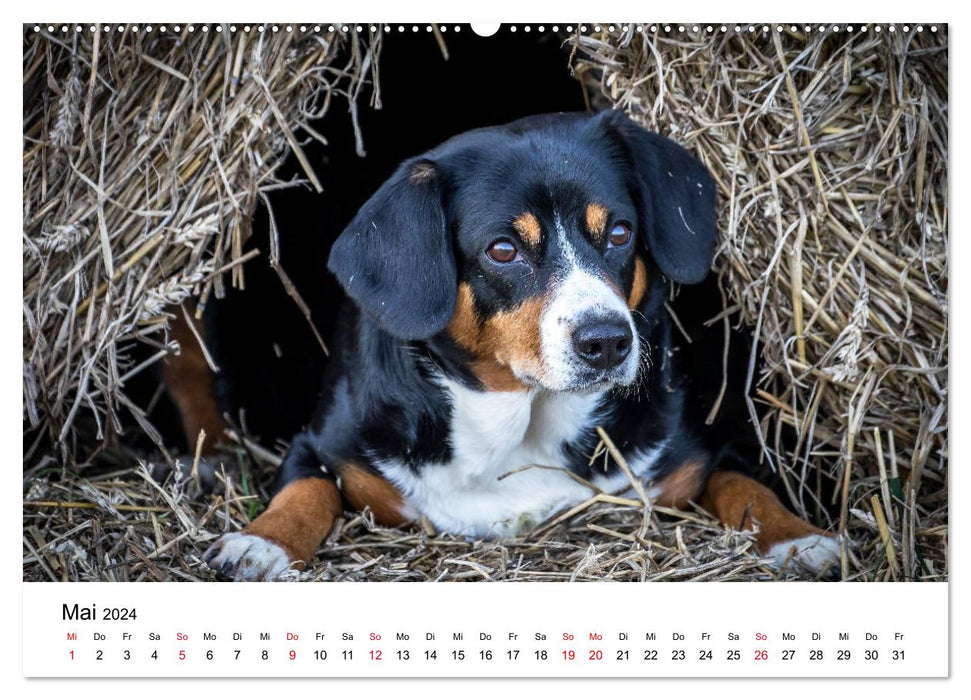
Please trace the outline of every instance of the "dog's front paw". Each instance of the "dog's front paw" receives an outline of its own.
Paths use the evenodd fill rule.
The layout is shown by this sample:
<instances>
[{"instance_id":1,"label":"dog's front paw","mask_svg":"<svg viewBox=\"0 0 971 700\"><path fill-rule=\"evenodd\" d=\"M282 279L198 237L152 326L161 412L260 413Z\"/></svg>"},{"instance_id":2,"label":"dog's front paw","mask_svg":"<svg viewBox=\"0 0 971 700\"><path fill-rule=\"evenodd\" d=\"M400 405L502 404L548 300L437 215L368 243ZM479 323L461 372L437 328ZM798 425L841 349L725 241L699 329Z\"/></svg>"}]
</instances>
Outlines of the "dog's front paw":
<instances>
[{"instance_id":1,"label":"dog's front paw","mask_svg":"<svg viewBox=\"0 0 971 700\"><path fill-rule=\"evenodd\" d=\"M768 549L766 556L773 559L777 568L782 568L788 565L796 564L816 575L825 575L829 577L837 575L840 559L840 544L838 539L827 535L812 534L806 536L778 543Z\"/></svg>"},{"instance_id":2,"label":"dog's front paw","mask_svg":"<svg viewBox=\"0 0 971 700\"><path fill-rule=\"evenodd\" d=\"M210 567L221 575L236 581L270 581L278 579L290 569L290 558L282 547L260 536L238 532L224 535L218 540L204 553L203 558Z\"/></svg>"}]
</instances>

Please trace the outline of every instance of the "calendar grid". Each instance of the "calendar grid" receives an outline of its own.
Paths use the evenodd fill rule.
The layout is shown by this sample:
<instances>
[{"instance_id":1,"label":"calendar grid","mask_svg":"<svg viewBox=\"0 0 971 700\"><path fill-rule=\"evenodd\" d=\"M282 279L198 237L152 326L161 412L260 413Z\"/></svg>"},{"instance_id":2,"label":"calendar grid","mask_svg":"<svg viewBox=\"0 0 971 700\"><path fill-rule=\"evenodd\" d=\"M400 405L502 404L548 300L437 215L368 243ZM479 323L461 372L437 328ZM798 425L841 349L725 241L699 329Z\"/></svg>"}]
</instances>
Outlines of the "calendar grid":
<instances>
[{"instance_id":1,"label":"calendar grid","mask_svg":"<svg viewBox=\"0 0 971 700\"><path fill-rule=\"evenodd\" d=\"M942 677L948 674L947 584L829 584L807 583L697 585L693 584L447 584L323 583L282 587L253 584L87 584L24 584L24 675L30 677L840 677Z\"/></svg>"}]
</instances>

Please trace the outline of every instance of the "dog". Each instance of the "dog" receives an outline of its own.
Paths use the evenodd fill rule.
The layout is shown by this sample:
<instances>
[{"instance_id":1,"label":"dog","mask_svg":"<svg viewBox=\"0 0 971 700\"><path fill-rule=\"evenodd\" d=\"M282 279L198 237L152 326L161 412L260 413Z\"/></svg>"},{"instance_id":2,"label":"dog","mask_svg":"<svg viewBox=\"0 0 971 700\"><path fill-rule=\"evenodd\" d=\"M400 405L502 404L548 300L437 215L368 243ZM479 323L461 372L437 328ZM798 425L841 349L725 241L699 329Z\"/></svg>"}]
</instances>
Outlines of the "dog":
<instances>
[{"instance_id":1,"label":"dog","mask_svg":"<svg viewBox=\"0 0 971 700\"><path fill-rule=\"evenodd\" d=\"M705 166L674 141L645 130L618 111L543 115L463 133L402 164L365 204L335 242L327 265L348 295L337 332L341 340L327 366L318 407L308 427L291 441L268 508L242 531L223 535L204 555L211 568L235 580L271 580L308 564L345 507L370 510L378 523L392 527L423 516L437 529L474 539L512 536L591 496L594 488L616 493L632 487L627 473L610 460L591 460L605 430L656 504L680 508L694 501L734 529L757 529L756 550L780 567L794 561L815 574L826 573L840 559L839 539L790 513L770 489L741 472L719 468L717 454L703 442L703 427L685 418L692 372L672 350L672 322L664 307L671 284L699 284L710 272L716 240L716 188Z\"/></svg>"}]
</instances>

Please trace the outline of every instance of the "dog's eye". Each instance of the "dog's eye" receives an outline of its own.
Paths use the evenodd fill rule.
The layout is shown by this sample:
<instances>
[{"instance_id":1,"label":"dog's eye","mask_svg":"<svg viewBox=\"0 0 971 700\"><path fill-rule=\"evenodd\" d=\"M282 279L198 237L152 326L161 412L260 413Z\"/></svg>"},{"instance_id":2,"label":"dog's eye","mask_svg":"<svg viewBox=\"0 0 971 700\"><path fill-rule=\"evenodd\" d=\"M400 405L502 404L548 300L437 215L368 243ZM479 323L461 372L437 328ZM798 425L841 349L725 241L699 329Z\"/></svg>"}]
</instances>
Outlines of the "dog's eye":
<instances>
[{"instance_id":1,"label":"dog's eye","mask_svg":"<svg viewBox=\"0 0 971 700\"><path fill-rule=\"evenodd\" d=\"M625 221L618 221L612 228L608 237L608 247L623 247L631 240L631 225Z\"/></svg>"},{"instance_id":2,"label":"dog's eye","mask_svg":"<svg viewBox=\"0 0 971 700\"><path fill-rule=\"evenodd\" d=\"M494 261L500 263L509 263L514 261L519 258L519 251L514 243L506 239L499 239L490 244L485 253Z\"/></svg>"}]
</instances>

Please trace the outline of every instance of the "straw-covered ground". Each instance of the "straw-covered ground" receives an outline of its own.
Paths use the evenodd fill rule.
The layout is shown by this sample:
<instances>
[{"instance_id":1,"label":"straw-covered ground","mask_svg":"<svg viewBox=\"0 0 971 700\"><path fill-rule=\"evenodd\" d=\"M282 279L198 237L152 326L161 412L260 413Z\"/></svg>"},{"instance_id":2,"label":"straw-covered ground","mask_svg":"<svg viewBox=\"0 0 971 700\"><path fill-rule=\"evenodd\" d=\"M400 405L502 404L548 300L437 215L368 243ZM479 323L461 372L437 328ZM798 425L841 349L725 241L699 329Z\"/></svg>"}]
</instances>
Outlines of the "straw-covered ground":
<instances>
[{"instance_id":1,"label":"straw-covered ground","mask_svg":"<svg viewBox=\"0 0 971 700\"><path fill-rule=\"evenodd\" d=\"M348 513L323 544L311 571L292 576L303 580L398 581L455 580L567 581L572 580L772 580L779 576L753 554L750 534L727 531L705 514L644 507L639 500L603 494L539 526L528 535L509 540L471 542L432 530L426 522L395 530L375 526L369 514ZM237 530L255 516L268 500L265 488L276 457L243 447L237 453L224 452L226 463L242 467L241 476L225 480L221 491L212 497L200 497L192 479L167 481L163 486L151 477L151 465L127 466L94 478L77 477L67 480L35 479L26 496L24 575L27 580L90 580L131 581L212 580L215 574L202 563L201 554L223 532Z\"/></svg>"},{"instance_id":2,"label":"straw-covered ground","mask_svg":"<svg viewBox=\"0 0 971 700\"><path fill-rule=\"evenodd\" d=\"M820 32L672 31L603 26L564 44L593 104L622 108L650 128L678 139L705 161L719 183L723 241L716 263L729 312L739 311L761 342L749 370L765 466L777 473L797 512L844 536L842 578L849 580L941 580L947 578L947 108L947 29ZM205 580L213 577L200 555L221 533L241 527L260 511L279 455L239 438L220 454L229 474L213 496L198 496L193 478L158 482L116 429L131 420L157 439L142 409L125 396L125 382L148 367L131 359L132 342L155 347L154 361L175 348L167 336L166 306L243 282L237 273L250 215L261 194L275 187L276 165L316 134L311 123L338 97L355 105L378 96L372 84L380 41L332 34L244 33L39 33L24 30L24 580ZM804 577L802 571L773 572L754 553L750 534L728 531L699 509L674 513L629 496L599 495L512 541L467 542L419 524L392 530L375 527L367 514L347 513L301 579L326 580L755 580ZM161 444L151 462L171 460Z\"/></svg>"}]
</instances>

